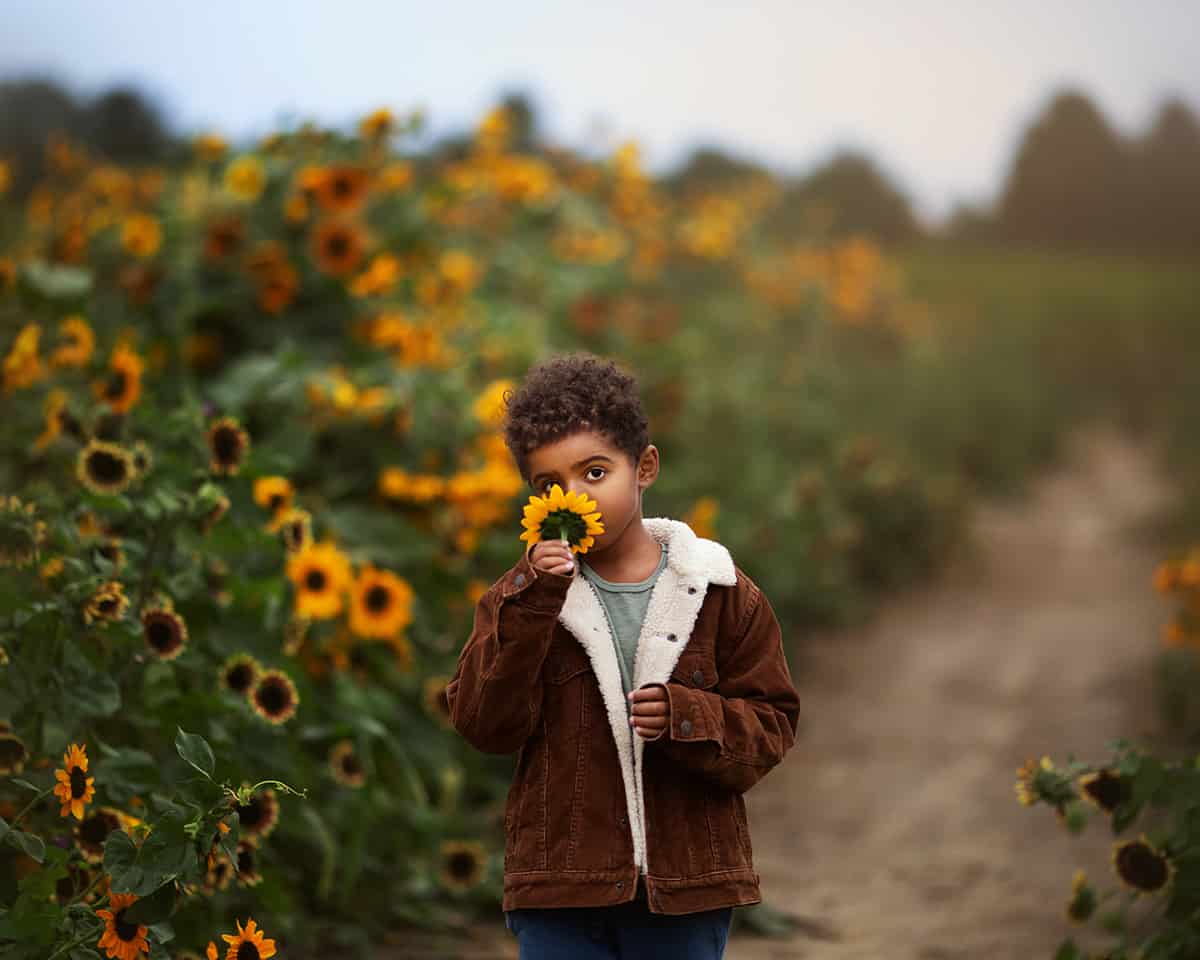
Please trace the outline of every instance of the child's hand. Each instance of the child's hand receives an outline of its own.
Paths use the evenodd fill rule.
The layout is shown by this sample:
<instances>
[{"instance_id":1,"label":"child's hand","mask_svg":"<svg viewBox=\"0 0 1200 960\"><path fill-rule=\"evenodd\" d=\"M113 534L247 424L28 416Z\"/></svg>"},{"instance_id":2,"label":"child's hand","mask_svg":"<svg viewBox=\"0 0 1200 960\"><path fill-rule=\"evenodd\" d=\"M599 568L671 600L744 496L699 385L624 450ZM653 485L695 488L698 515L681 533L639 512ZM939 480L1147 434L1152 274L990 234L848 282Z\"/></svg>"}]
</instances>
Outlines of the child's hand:
<instances>
[{"instance_id":1,"label":"child's hand","mask_svg":"<svg viewBox=\"0 0 1200 960\"><path fill-rule=\"evenodd\" d=\"M547 540L536 542L530 552L530 561L536 569L563 575L571 575L575 569L575 565L570 545L559 540Z\"/></svg>"},{"instance_id":2,"label":"child's hand","mask_svg":"<svg viewBox=\"0 0 1200 960\"><path fill-rule=\"evenodd\" d=\"M667 728L669 714L669 702L666 689L661 685L652 685L631 691L628 697L631 702L633 715L631 721L635 730L645 739L654 739Z\"/></svg>"}]
</instances>

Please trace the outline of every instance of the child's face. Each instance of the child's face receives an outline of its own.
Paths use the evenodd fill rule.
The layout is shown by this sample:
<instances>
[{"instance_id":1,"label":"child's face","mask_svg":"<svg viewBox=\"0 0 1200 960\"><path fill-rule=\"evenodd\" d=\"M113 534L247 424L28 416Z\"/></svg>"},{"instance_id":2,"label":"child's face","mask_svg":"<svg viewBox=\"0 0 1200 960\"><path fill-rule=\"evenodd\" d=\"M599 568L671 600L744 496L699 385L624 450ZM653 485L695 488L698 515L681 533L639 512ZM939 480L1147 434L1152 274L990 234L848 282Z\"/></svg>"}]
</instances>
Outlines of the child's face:
<instances>
[{"instance_id":1,"label":"child's face","mask_svg":"<svg viewBox=\"0 0 1200 960\"><path fill-rule=\"evenodd\" d=\"M642 454L639 468L635 469L626 453L613 445L603 434L587 429L538 448L529 454L528 462L533 492L539 496L547 496L556 481L565 492L571 490L587 496L596 502L606 532L596 536L590 552L596 552L617 540L633 518L640 513L642 491L652 483L658 472L658 453L652 444Z\"/></svg>"}]
</instances>

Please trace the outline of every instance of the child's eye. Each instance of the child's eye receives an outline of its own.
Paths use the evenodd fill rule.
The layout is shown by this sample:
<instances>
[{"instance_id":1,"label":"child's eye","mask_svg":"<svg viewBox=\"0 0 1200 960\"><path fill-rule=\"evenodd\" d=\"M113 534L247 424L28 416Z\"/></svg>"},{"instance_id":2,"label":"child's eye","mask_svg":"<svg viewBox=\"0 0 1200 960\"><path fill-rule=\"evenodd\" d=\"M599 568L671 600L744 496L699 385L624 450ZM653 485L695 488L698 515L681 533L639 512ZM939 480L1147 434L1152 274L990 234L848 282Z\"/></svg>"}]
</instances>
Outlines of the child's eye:
<instances>
[{"instance_id":1,"label":"child's eye","mask_svg":"<svg viewBox=\"0 0 1200 960\"><path fill-rule=\"evenodd\" d=\"M606 474L606 468L598 466L593 466L586 472L590 475L593 470L599 470L602 474ZM541 490L544 492L548 490L553 483L551 480L547 480L542 485ZM600 478L593 478L599 481Z\"/></svg>"}]
</instances>

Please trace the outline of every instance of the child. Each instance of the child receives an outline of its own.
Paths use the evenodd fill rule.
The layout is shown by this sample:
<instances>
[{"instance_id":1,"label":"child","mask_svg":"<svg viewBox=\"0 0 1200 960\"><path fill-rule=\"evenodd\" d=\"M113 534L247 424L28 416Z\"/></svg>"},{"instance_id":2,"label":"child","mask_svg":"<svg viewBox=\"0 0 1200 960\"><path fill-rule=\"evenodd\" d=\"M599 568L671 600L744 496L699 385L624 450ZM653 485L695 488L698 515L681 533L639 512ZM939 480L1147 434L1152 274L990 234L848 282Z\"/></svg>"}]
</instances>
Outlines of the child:
<instances>
[{"instance_id":1,"label":"child","mask_svg":"<svg viewBox=\"0 0 1200 960\"><path fill-rule=\"evenodd\" d=\"M681 520L642 517L642 496L658 475L659 451L650 443L634 379L590 354L557 355L529 372L518 393L506 397L505 441L522 476L537 495L547 495L553 482L595 500L604 529L584 555L558 540L537 541L479 600L472 629L446 691L452 724L479 751L519 754L506 805L503 911L524 960L531 958L678 958L720 960L735 906L761 902L742 794L779 762L794 742L799 710L772 605L721 544L698 536Z\"/></svg>"}]
</instances>

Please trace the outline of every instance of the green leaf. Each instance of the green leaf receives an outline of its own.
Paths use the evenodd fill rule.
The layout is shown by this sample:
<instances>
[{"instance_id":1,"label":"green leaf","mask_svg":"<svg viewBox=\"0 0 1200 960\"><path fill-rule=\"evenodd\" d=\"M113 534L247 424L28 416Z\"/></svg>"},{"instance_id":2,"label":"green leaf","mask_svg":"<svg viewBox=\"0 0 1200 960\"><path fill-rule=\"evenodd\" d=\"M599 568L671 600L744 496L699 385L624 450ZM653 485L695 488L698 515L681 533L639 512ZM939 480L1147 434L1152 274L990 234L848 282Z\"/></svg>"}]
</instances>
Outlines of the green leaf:
<instances>
[{"instance_id":1,"label":"green leaf","mask_svg":"<svg viewBox=\"0 0 1200 960\"><path fill-rule=\"evenodd\" d=\"M8 835L9 840L26 854L40 864L44 862L45 852L45 844L40 836L13 829Z\"/></svg>"},{"instance_id":2,"label":"green leaf","mask_svg":"<svg viewBox=\"0 0 1200 960\"><path fill-rule=\"evenodd\" d=\"M1054 960L1079 960L1080 956L1078 949L1072 940L1068 937L1059 947L1054 957Z\"/></svg>"},{"instance_id":3,"label":"green leaf","mask_svg":"<svg viewBox=\"0 0 1200 960\"><path fill-rule=\"evenodd\" d=\"M105 841L104 868L110 874L112 888L117 892L131 892L143 896L156 890L165 882L183 874L197 859L191 838L186 834L184 813L177 809L168 809L151 824L152 830L139 849L124 831L114 830Z\"/></svg>"},{"instance_id":4,"label":"green leaf","mask_svg":"<svg viewBox=\"0 0 1200 960\"><path fill-rule=\"evenodd\" d=\"M177 727L175 746L178 753L186 762L211 780L213 771L215 767L215 759L211 748L205 739L199 735L186 733L181 727Z\"/></svg>"},{"instance_id":5,"label":"green leaf","mask_svg":"<svg viewBox=\"0 0 1200 960\"><path fill-rule=\"evenodd\" d=\"M90 292L92 285L92 275L89 270L74 266L48 263L40 260L26 263L22 268L22 276L28 285L44 297L53 300L72 300L84 297Z\"/></svg>"},{"instance_id":6,"label":"green leaf","mask_svg":"<svg viewBox=\"0 0 1200 960\"><path fill-rule=\"evenodd\" d=\"M174 939L175 936L173 928L168 922L163 921L158 923L148 925L149 931L159 943L167 943Z\"/></svg>"},{"instance_id":7,"label":"green leaf","mask_svg":"<svg viewBox=\"0 0 1200 960\"><path fill-rule=\"evenodd\" d=\"M41 789L28 781L21 778L10 778L9 782L28 789L34 792L40 792Z\"/></svg>"},{"instance_id":8,"label":"green leaf","mask_svg":"<svg viewBox=\"0 0 1200 960\"><path fill-rule=\"evenodd\" d=\"M176 896L174 880L169 880L149 895L140 899L125 911L124 918L128 922L150 926L168 918L175 906Z\"/></svg>"}]
</instances>

